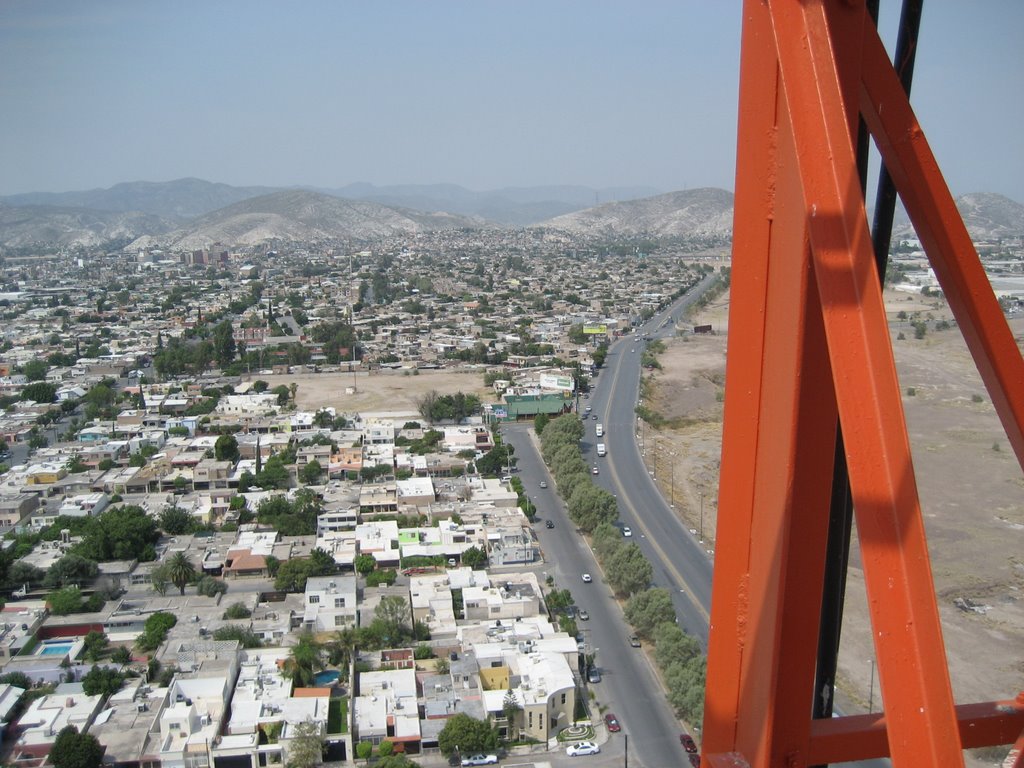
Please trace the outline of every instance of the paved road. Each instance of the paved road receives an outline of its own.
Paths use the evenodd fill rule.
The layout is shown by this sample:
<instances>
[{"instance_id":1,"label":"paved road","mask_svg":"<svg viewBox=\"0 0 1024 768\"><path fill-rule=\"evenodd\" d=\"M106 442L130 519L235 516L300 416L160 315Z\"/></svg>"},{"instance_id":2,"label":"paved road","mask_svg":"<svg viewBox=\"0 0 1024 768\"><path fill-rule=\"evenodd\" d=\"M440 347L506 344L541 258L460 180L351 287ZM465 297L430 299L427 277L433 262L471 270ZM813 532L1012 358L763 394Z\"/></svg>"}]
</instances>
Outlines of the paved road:
<instances>
[{"instance_id":1,"label":"paved road","mask_svg":"<svg viewBox=\"0 0 1024 768\"><path fill-rule=\"evenodd\" d=\"M520 476L541 517L555 522L554 530L537 525L538 538L557 586L571 590L577 604L591 615L589 622L578 622L602 672L602 682L592 686L599 702L619 718L624 732L610 735L599 756L586 759L589 766L620 765L624 759L625 735L629 736L630 762L648 768L669 768L685 764L686 757L677 739L680 729L645 653L629 646L630 628L602 577L594 555L567 515L532 437L532 424L502 425L502 437L515 447ZM644 469L634 438L634 408L638 391L640 347L631 336L614 343L594 395L580 403L591 405L609 432L600 440L609 445L609 457L597 459L595 429L599 421L588 418L583 448L588 461L602 467L597 482L618 496L622 521L633 528L635 540L654 565L656 585L672 588L685 627L705 643L707 633L706 606L710 593L710 565L703 549L691 542L691 551L681 557L678 542L693 538L675 519ZM668 315L663 312L648 324L651 336ZM591 573L595 580L590 584L582 583L581 573ZM660 503L665 520L649 511ZM688 558L696 562L695 571L681 562ZM698 591L696 600L690 597L690 581ZM547 480L548 489L539 488L540 479ZM671 323L662 333L672 333ZM561 762L558 756L551 757L553 763ZM595 720L603 715L594 711ZM678 315L679 303L672 311Z\"/></svg>"},{"instance_id":2,"label":"paved road","mask_svg":"<svg viewBox=\"0 0 1024 768\"><path fill-rule=\"evenodd\" d=\"M642 756L634 764L654 768L677 766L683 758L678 739L679 727L660 688L653 670L642 652L629 646L628 639L631 631L603 578L590 548L569 519L531 437L532 425L517 424L502 426L503 439L514 446L520 475L542 518L553 520L556 528L548 529L541 524L536 528L545 563L550 564L546 574L553 576L557 587L570 590L578 606L589 613L590 620L578 622L590 650L596 654L596 663L602 674L602 682L587 686L594 690L598 702L617 715L630 740L630 753L642 751ZM602 747L602 755L586 759L586 764L598 766L605 760L621 766L623 755L623 734L613 734ZM592 573L594 581L589 584L582 582L582 573ZM546 478L549 488L540 489L539 481ZM603 715L594 708L593 717L599 721Z\"/></svg>"}]
</instances>

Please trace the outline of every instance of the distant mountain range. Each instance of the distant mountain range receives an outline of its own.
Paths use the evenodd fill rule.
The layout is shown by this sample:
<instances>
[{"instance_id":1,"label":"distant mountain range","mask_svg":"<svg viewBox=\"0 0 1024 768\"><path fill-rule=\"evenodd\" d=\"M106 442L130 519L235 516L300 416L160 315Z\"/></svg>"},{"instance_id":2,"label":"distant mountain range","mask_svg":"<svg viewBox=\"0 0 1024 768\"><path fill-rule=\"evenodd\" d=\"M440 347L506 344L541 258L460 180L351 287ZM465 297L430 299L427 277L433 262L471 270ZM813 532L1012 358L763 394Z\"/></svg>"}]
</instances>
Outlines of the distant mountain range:
<instances>
[{"instance_id":1,"label":"distant mountain range","mask_svg":"<svg viewBox=\"0 0 1024 768\"><path fill-rule=\"evenodd\" d=\"M588 209L559 216L537 226L559 229L582 235L606 235L647 236L660 238L671 237L716 235L729 236L732 229L733 207L733 193L715 188L701 188L664 194L637 200L604 204Z\"/></svg>"},{"instance_id":2,"label":"distant mountain range","mask_svg":"<svg viewBox=\"0 0 1024 768\"><path fill-rule=\"evenodd\" d=\"M474 192L456 185L413 185L378 187L364 183L331 190L281 189L266 187L234 187L193 178L163 183L131 182L105 189L62 193L38 193L0 197L0 249L21 249L48 246L154 246L193 249L219 242L232 247L274 240L304 242L344 238L364 240L386 235L456 228L540 226L592 237L626 236L727 238L731 235L733 196L726 190L707 188L653 195L645 188L615 188L599 190L575 186L519 188ZM1024 234L1024 206L1000 195L979 193L961 196L957 202L975 239ZM896 215L895 237L912 236L913 231L905 216Z\"/></svg>"},{"instance_id":3,"label":"distant mountain range","mask_svg":"<svg viewBox=\"0 0 1024 768\"><path fill-rule=\"evenodd\" d=\"M429 213L380 205L376 203L343 199L304 190L285 190L244 200L191 220L185 227L154 235L145 235L131 244L131 248L155 245L186 250L207 247L214 243L243 246L269 241L313 242L331 239L350 238L362 240L391 235L455 228L482 228L488 225L483 220L445 213Z\"/></svg>"}]
</instances>

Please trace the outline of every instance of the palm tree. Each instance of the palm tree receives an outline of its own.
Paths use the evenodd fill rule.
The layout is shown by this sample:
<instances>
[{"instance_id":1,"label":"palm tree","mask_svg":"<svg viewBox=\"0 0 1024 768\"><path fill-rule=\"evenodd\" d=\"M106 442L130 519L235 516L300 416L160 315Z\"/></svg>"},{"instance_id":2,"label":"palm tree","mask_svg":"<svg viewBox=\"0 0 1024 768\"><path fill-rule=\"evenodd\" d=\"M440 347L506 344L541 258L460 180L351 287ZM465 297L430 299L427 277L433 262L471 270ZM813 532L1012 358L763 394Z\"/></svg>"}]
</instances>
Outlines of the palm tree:
<instances>
[{"instance_id":1,"label":"palm tree","mask_svg":"<svg viewBox=\"0 0 1024 768\"><path fill-rule=\"evenodd\" d=\"M191 560L182 552L177 552L169 558L167 562L168 576L171 582L180 589L180 594L184 595L185 588L194 578L196 571L195 567Z\"/></svg>"},{"instance_id":2,"label":"palm tree","mask_svg":"<svg viewBox=\"0 0 1024 768\"><path fill-rule=\"evenodd\" d=\"M291 654L284 667L284 673L292 679L295 687L308 687L313 684L315 672L323 668L323 663L321 655L322 648L312 632L304 631L298 635L296 645L292 647Z\"/></svg>"}]
</instances>

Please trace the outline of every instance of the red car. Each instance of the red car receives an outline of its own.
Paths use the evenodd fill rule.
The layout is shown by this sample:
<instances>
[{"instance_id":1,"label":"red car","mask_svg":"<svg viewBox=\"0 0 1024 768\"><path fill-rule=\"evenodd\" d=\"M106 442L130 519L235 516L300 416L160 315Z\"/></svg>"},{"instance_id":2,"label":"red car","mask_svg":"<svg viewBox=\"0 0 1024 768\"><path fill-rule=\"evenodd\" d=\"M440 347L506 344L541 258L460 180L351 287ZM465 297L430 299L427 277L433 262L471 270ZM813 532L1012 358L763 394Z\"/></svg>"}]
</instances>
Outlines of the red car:
<instances>
[{"instance_id":1,"label":"red car","mask_svg":"<svg viewBox=\"0 0 1024 768\"><path fill-rule=\"evenodd\" d=\"M615 715L609 712L604 718L609 732L619 732L621 728L620 724Z\"/></svg>"},{"instance_id":2,"label":"red car","mask_svg":"<svg viewBox=\"0 0 1024 768\"><path fill-rule=\"evenodd\" d=\"M700 768L701 762L701 757L697 754L690 753L688 755L690 763L693 768Z\"/></svg>"},{"instance_id":3,"label":"red car","mask_svg":"<svg viewBox=\"0 0 1024 768\"><path fill-rule=\"evenodd\" d=\"M686 752L693 754L697 754L698 749L694 741L690 735L684 732L679 735L680 742Z\"/></svg>"}]
</instances>

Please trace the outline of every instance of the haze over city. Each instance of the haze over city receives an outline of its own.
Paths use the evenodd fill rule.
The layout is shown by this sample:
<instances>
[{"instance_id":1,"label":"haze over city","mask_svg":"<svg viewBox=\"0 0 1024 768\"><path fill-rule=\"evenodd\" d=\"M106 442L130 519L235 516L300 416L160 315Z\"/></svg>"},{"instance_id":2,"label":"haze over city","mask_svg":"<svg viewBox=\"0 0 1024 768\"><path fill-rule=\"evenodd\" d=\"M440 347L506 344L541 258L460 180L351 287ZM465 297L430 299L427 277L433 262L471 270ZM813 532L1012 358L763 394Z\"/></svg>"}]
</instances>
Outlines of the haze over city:
<instances>
[{"instance_id":1,"label":"haze over city","mask_svg":"<svg viewBox=\"0 0 1024 768\"><path fill-rule=\"evenodd\" d=\"M4 4L0 9L0 100L5 117L0 128L0 194L87 189L136 180L162 181L191 176L232 184L339 186L358 181L382 184L456 183L473 189L550 184L641 185L664 191L701 187L733 188L741 4L686 1L633 4L547 3L307 3L298 8L267 2L158 4L49 2ZM1004 1L980 3L933 2L924 11L913 102L954 194L986 190L1024 201L1024 152L1020 150L1019 127L1024 121L1024 53L1017 35L1024 26L1024 3ZM898 5L883 2L881 26L886 40L893 39Z\"/></svg>"}]
</instances>

